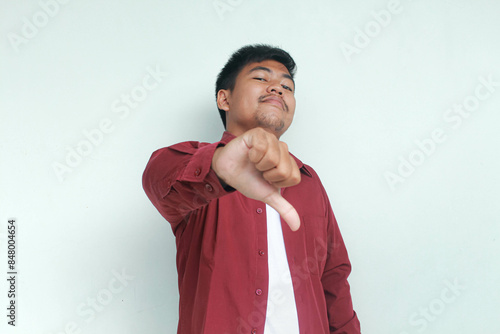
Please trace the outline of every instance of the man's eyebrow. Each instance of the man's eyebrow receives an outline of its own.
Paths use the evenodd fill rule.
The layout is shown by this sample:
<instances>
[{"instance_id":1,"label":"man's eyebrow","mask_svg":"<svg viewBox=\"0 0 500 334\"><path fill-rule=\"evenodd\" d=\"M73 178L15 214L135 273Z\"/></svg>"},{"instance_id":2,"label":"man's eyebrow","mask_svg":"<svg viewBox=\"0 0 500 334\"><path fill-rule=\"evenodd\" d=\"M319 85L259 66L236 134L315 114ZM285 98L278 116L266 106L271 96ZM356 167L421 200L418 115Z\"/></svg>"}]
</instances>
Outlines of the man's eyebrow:
<instances>
[{"instance_id":1,"label":"man's eyebrow","mask_svg":"<svg viewBox=\"0 0 500 334\"><path fill-rule=\"evenodd\" d=\"M251 73L255 71L262 70L266 71L267 72L271 73L274 72L270 69L266 67L262 66L258 66L253 68L247 73ZM289 74L284 73L283 72L282 77L290 79L294 84L295 86L295 83L293 79Z\"/></svg>"}]
</instances>

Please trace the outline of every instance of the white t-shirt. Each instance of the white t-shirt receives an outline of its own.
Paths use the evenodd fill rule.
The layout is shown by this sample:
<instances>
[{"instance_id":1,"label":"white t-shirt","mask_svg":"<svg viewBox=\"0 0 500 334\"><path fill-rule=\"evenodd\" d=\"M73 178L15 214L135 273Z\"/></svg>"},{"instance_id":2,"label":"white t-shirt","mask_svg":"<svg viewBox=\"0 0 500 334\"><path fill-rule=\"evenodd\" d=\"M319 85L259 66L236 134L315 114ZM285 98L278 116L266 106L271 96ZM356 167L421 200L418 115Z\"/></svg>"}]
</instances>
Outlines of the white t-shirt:
<instances>
[{"instance_id":1,"label":"white t-shirt","mask_svg":"<svg viewBox=\"0 0 500 334\"><path fill-rule=\"evenodd\" d=\"M266 204L267 231L268 245L268 257L269 283L268 298L264 334L299 334L299 329L297 312L292 282L288 263L279 213L270 206Z\"/></svg>"}]
</instances>

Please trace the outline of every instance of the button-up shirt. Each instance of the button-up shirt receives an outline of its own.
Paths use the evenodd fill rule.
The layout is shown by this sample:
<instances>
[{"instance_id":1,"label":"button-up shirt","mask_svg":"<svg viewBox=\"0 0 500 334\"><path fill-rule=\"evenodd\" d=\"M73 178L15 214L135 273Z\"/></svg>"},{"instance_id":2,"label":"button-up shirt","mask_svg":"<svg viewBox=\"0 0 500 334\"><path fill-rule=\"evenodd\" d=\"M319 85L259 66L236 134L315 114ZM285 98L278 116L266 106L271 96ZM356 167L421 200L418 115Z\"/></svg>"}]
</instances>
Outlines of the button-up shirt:
<instances>
[{"instance_id":1,"label":"button-up shirt","mask_svg":"<svg viewBox=\"0 0 500 334\"><path fill-rule=\"evenodd\" d=\"M180 143L154 151L143 174L143 186L148 197L161 214L170 224L176 239L179 298L179 313L178 334L263 334L268 300L268 279L266 206L263 202L247 198L230 187L223 187L211 166L212 158L216 148L226 144L235 137L226 131L219 142L207 143L193 141ZM353 309L348 278L351 266L343 240L325 190L314 170L292 155L300 169L302 181L297 185L280 189L282 196L294 206L301 218L301 227L294 233L281 218L284 242L295 296L300 334L353 334L360 333L359 321ZM274 307L279 307L280 295L269 297Z\"/></svg>"}]
</instances>

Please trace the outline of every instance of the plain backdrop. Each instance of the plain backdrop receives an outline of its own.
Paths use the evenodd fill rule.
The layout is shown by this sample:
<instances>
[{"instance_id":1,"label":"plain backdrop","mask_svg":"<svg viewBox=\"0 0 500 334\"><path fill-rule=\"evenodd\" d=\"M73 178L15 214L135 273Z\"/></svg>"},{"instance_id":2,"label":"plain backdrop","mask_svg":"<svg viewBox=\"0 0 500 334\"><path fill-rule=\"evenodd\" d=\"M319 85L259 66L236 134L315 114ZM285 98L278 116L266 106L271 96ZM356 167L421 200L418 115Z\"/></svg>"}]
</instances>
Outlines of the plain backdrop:
<instances>
[{"instance_id":1,"label":"plain backdrop","mask_svg":"<svg viewBox=\"0 0 500 334\"><path fill-rule=\"evenodd\" d=\"M142 191L141 175L153 150L186 140L213 142L220 139L223 129L215 103L215 78L230 55L243 45L266 42L286 49L297 62L296 89L297 106L294 122L283 138L291 152L318 172L330 198L353 265L350 281L354 306L365 334L398 334L499 333L500 289L499 199L500 47L499 1L488 0L375 0L285 1L241 0L131 1L61 0L21 1L1 0L0 125L0 322L1 333L88 333L176 333L178 314L177 274L175 264L175 242L170 226L155 209ZM7 223L12 217L17 221L17 326L8 326Z\"/></svg>"}]
</instances>

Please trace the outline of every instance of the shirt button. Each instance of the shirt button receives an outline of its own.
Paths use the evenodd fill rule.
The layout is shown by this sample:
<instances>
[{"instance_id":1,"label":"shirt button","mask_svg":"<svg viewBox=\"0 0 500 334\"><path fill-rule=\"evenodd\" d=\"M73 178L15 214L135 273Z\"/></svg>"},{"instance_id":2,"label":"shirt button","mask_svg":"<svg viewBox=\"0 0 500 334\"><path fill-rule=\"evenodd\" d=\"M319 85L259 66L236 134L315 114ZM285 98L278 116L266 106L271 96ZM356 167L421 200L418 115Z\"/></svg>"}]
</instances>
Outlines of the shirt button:
<instances>
[{"instance_id":1,"label":"shirt button","mask_svg":"<svg viewBox=\"0 0 500 334\"><path fill-rule=\"evenodd\" d=\"M260 289L258 289L255 291L256 295L260 295L259 296L262 294L262 290Z\"/></svg>"},{"instance_id":2,"label":"shirt button","mask_svg":"<svg viewBox=\"0 0 500 334\"><path fill-rule=\"evenodd\" d=\"M195 177L196 176L199 176L201 173L201 169L200 168L196 168L194 172Z\"/></svg>"},{"instance_id":3,"label":"shirt button","mask_svg":"<svg viewBox=\"0 0 500 334\"><path fill-rule=\"evenodd\" d=\"M262 209L261 208L257 208L256 212L259 214L263 213L262 212Z\"/></svg>"},{"instance_id":4,"label":"shirt button","mask_svg":"<svg viewBox=\"0 0 500 334\"><path fill-rule=\"evenodd\" d=\"M205 186L205 188L208 190L206 191L212 192L213 191L213 187L209 184L207 183Z\"/></svg>"},{"instance_id":5,"label":"shirt button","mask_svg":"<svg viewBox=\"0 0 500 334\"><path fill-rule=\"evenodd\" d=\"M251 331L251 334L256 334L257 333L257 329L255 328L254 327Z\"/></svg>"},{"instance_id":6,"label":"shirt button","mask_svg":"<svg viewBox=\"0 0 500 334\"><path fill-rule=\"evenodd\" d=\"M260 251L258 252L260 256L262 256L266 253L262 250L258 250Z\"/></svg>"}]
</instances>

